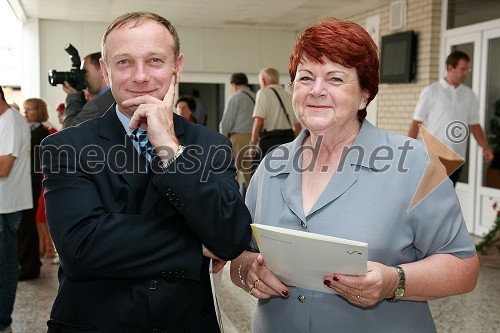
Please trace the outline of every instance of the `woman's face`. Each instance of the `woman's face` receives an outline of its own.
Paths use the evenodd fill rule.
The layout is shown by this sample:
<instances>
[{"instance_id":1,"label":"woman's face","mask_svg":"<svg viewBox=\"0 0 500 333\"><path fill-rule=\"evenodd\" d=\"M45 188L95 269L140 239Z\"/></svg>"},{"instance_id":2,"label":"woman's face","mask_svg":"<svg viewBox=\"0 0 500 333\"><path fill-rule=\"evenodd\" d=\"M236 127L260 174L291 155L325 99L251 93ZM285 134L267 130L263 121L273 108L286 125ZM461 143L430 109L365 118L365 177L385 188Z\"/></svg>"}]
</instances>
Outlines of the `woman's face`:
<instances>
[{"instance_id":1,"label":"woman's face","mask_svg":"<svg viewBox=\"0 0 500 333\"><path fill-rule=\"evenodd\" d=\"M188 105L187 102L181 101L177 103L176 108L177 113L185 118L189 120L192 114L192 111L190 110Z\"/></svg>"},{"instance_id":2,"label":"woman's face","mask_svg":"<svg viewBox=\"0 0 500 333\"><path fill-rule=\"evenodd\" d=\"M357 122L357 112L365 107L369 94L361 90L355 68L348 68L336 63L334 63L326 59L324 64L311 61L306 58L298 65L295 80L293 84L293 103L294 111L299 121L310 131L317 134L336 128L339 129L346 125L351 125Z\"/></svg>"},{"instance_id":3,"label":"woman's face","mask_svg":"<svg viewBox=\"0 0 500 333\"><path fill-rule=\"evenodd\" d=\"M24 105L25 115L26 120L27 118L28 123L35 123L38 118L38 110L36 106L34 104L30 103L25 103Z\"/></svg>"}]
</instances>

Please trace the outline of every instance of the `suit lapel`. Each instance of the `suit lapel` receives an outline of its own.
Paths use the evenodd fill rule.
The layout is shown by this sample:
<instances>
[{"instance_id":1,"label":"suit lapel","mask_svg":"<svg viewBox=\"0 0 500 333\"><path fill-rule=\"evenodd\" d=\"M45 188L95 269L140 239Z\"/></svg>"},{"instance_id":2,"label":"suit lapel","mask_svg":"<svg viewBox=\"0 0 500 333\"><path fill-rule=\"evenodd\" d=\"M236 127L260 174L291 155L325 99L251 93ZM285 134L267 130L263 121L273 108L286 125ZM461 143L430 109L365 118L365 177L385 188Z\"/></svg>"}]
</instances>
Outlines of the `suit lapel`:
<instances>
[{"instance_id":1,"label":"suit lapel","mask_svg":"<svg viewBox=\"0 0 500 333\"><path fill-rule=\"evenodd\" d=\"M123 178L127 183L136 197L143 197L148 179L145 171L139 172L137 170L145 170L144 161L141 160L130 139L128 138L124 129L116 114L115 107L114 103L103 116L102 121L98 123L99 129L98 128L99 144L103 149L107 157L107 162L112 172Z\"/></svg>"}]
</instances>

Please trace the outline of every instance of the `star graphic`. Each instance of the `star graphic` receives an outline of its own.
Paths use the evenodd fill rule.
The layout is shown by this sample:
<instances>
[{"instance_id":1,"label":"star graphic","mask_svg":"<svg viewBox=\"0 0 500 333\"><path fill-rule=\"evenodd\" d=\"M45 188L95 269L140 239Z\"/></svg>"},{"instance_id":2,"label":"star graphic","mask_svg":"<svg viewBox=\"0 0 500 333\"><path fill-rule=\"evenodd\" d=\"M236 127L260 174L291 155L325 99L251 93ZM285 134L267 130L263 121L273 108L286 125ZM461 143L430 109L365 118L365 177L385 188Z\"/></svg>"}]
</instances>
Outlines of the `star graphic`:
<instances>
[{"instance_id":1,"label":"star graphic","mask_svg":"<svg viewBox=\"0 0 500 333\"><path fill-rule=\"evenodd\" d=\"M419 125L420 132L422 136L425 146L430 158L429 164L419 185L410 205L409 210L410 210L414 207L430 193L445 179L450 175L464 163L464 159L447 146L423 126Z\"/></svg>"}]
</instances>

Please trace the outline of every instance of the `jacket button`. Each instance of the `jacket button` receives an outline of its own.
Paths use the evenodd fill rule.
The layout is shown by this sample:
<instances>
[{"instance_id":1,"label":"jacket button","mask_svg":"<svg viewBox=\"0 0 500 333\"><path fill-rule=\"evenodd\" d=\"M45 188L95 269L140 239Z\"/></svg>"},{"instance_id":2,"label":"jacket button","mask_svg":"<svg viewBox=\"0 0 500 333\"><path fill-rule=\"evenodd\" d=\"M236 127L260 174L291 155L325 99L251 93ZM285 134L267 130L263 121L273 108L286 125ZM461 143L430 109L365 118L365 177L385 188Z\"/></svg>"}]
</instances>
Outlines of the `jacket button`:
<instances>
[{"instance_id":1,"label":"jacket button","mask_svg":"<svg viewBox=\"0 0 500 333\"><path fill-rule=\"evenodd\" d=\"M153 291L156 290L157 290L158 286L158 284L156 280L152 280L150 281L149 282L149 289Z\"/></svg>"},{"instance_id":2,"label":"jacket button","mask_svg":"<svg viewBox=\"0 0 500 333\"><path fill-rule=\"evenodd\" d=\"M304 303L306 301L306 297L302 295L299 295L298 298L299 302Z\"/></svg>"},{"instance_id":3,"label":"jacket button","mask_svg":"<svg viewBox=\"0 0 500 333\"><path fill-rule=\"evenodd\" d=\"M155 328L151 331L154 333L160 333L160 329L159 328Z\"/></svg>"},{"instance_id":4,"label":"jacket button","mask_svg":"<svg viewBox=\"0 0 500 333\"><path fill-rule=\"evenodd\" d=\"M302 221L301 220L300 225L302 229L306 229L307 228L307 224L304 222Z\"/></svg>"},{"instance_id":5,"label":"jacket button","mask_svg":"<svg viewBox=\"0 0 500 333\"><path fill-rule=\"evenodd\" d=\"M171 271L170 270L167 274L167 278L173 278L173 272Z\"/></svg>"}]
</instances>

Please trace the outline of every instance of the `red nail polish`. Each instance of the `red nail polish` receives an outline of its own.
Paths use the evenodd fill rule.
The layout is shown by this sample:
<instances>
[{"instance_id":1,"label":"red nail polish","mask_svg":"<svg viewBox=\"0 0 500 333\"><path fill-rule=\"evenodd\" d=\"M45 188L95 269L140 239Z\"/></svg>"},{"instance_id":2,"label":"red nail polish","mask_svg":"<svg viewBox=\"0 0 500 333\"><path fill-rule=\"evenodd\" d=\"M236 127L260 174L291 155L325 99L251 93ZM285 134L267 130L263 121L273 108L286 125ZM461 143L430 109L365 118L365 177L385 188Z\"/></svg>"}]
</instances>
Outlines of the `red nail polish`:
<instances>
[{"instance_id":1,"label":"red nail polish","mask_svg":"<svg viewBox=\"0 0 500 333\"><path fill-rule=\"evenodd\" d=\"M331 281L325 279L323 283L325 284L323 285L330 286L331 282Z\"/></svg>"},{"instance_id":2,"label":"red nail polish","mask_svg":"<svg viewBox=\"0 0 500 333\"><path fill-rule=\"evenodd\" d=\"M335 281L339 281L339 280L335 275L332 279Z\"/></svg>"},{"instance_id":3,"label":"red nail polish","mask_svg":"<svg viewBox=\"0 0 500 333\"><path fill-rule=\"evenodd\" d=\"M282 293L283 296L288 297L289 295L289 294L288 290L283 290Z\"/></svg>"}]
</instances>

